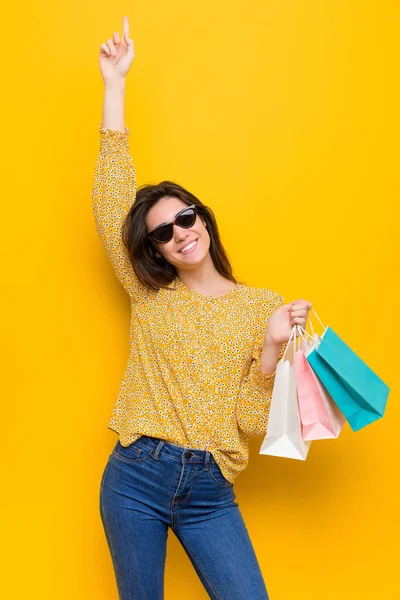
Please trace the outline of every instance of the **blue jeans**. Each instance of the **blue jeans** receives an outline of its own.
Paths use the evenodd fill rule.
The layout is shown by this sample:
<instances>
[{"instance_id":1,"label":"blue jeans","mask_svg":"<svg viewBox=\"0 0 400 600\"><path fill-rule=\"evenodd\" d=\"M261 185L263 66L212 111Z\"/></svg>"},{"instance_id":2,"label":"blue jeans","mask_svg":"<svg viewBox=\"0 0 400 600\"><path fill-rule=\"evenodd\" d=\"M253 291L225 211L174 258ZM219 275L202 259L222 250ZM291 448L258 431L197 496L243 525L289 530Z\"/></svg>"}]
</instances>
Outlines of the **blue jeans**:
<instances>
[{"instance_id":1,"label":"blue jeans","mask_svg":"<svg viewBox=\"0 0 400 600\"><path fill-rule=\"evenodd\" d=\"M214 600L269 600L259 565L235 496L233 485L222 474L211 453L203 450L184 448L157 438L144 435L128 447L124 447L117 441L103 473L100 488L100 512L113 564L120 600L162 600L164 596L164 574L168 529L170 527L182 545L210 598Z\"/></svg>"}]
</instances>

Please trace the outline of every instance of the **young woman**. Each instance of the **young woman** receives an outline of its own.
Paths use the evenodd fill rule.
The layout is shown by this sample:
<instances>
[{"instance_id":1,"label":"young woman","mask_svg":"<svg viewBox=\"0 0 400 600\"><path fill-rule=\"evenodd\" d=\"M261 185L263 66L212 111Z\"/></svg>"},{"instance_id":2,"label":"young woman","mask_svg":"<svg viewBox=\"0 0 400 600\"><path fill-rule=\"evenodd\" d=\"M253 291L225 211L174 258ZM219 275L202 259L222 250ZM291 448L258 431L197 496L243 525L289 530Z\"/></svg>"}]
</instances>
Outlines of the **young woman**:
<instances>
[{"instance_id":1,"label":"young woman","mask_svg":"<svg viewBox=\"0 0 400 600\"><path fill-rule=\"evenodd\" d=\"M136 189L135 171L128 144L129 131L124 122L125 79L134 58L134 44L129 35L129 20L124 16L122 38L117 32L100 47L100 68L105 87L99 153L95 169L92 198L97 231L118 277L130 296L132 310L129 359L108 427L120 435L103 473L100 489L100 510L121 600L162 600L168 528L178 537L211 599L218 600L267 600L266 586L232 487L235 479L248 463L248 437L266 433L275 368L295 323L305 326L310 303L302 299L285 305L281 296L269 289L250 287L235 280L212 210L191 193L170 180Z\"/></svg>"}]
</instances>

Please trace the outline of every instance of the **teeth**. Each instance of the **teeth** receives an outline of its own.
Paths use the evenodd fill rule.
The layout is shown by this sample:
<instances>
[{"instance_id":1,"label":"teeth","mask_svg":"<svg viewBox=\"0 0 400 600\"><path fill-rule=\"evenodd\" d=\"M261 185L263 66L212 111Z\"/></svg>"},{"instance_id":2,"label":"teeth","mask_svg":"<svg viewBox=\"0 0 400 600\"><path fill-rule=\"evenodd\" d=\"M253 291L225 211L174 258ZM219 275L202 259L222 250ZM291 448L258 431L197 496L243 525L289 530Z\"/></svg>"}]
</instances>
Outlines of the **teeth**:
<instances>
[{"instance_id":1,"label":"teeth","mask_svg":"<svg viewBox=\"0 0 400 600\"><path fill-rule=\"evenodd\" d=\"M188 245L183 249L182 248L181 252L185 252L191 249L195 244L197 240L194 241Z\"/></svg>"}]
</instances>

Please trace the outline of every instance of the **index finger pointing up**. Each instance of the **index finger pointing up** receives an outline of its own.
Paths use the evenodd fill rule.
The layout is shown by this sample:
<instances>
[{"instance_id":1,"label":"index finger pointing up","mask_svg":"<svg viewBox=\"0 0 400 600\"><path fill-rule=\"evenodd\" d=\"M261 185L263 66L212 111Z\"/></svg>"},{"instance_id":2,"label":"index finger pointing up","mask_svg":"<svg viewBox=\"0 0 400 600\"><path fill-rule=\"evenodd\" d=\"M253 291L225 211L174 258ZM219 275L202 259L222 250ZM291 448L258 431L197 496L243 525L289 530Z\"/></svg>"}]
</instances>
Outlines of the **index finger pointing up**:
<instances>
[{"instance_id":1,"label":"index finger pointing up","mask_svg":"<svg viewBox=\"0 0 400 600\"><path fill-rule=\"evenodd\" d=\"M123 39L126 32L129 38L129 23L128 18L129 17L125 16L123 18L123 25L122 38L123 36Z\"/></svg>"}]
</instances>

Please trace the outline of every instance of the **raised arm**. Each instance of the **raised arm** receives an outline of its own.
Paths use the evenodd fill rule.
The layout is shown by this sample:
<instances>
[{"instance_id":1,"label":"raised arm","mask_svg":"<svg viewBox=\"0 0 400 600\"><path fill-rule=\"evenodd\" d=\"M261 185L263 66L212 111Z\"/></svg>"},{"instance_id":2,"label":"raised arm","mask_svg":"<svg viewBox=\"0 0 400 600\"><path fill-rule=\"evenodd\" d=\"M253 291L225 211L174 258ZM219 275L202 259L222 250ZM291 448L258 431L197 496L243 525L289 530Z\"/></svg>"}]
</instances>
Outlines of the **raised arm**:
<instances>
[{"instance_id":1,"label":"raised arm","mask_svg":"<svg viewBox=\"0 0 400 600\"><path fill-rule=\"evenodd\" d=\"M123 40L116 31L106 44L101 44L100 57L100 68L104 83L104 97L102 119L100 126L100 148L96 164L92 190L92 205L97 231L117 276L133 300L139 300L147 290L137 278L122 240L121 228L125 218L135 200L136 192L136 181L134 164L129 149L129 129L125 127L124 113L125 99L126 76L134 57L133 41L129 36L129 26L127 17L123 18Z\"/></svg>"}]
</instances>

